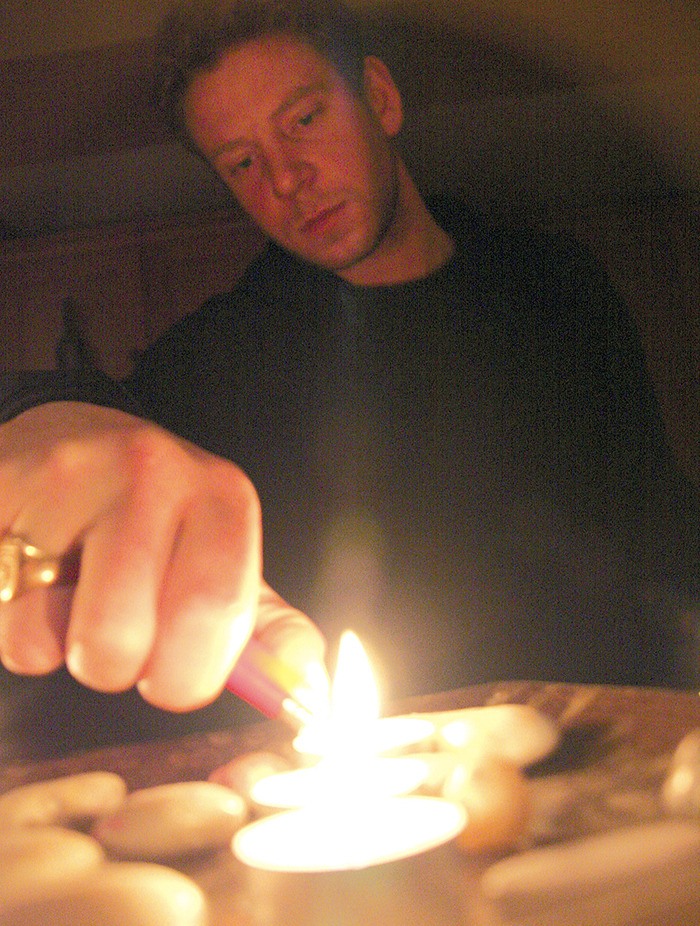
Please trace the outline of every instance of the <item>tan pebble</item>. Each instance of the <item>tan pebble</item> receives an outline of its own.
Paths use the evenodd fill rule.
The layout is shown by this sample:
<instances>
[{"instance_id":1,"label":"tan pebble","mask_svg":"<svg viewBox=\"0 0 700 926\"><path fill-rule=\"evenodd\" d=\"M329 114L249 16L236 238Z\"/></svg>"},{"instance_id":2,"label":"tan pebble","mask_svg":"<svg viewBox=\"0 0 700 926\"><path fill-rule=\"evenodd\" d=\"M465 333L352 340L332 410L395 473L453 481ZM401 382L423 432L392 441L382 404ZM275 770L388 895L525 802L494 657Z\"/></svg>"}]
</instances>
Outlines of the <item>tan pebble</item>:
<instances>
[{"instance_id":1,"label":"tan pebble","mask_svg":"<svg viewBox=\"0 0 700 926\"><path fill-rule=\"evenodd\" d=\"M225 846L247 818L247 806L242 797L228 788L212 782L192 781L159 786L132 792L116 812L97 821L91 832L111 854L121 858L152 860L166 860L199 853Z\"/></svg>"},{"instance_id":2,"label":"tan pebble","mask_svg":"<svg viewBox=\"0 0 700 926\"><path fill-rule=\"evenodd\" d=\"M518 766L507 760L494 757L488 757L473 763L463 763L456 767L443 789L444 796L463 805L467 812L467 822L463 831L456 838L456 844L463 850L471 852L489 852L505 850L516 847L526 834L531 810L530 793L528 783Z\"/></svg>"},{"instance_id":3,"label":"tan pebble","mask_svg":"<svg viewBox=\"0 0 700 926\"><path fill-rule=\"evenodd\" d=\"M662 798L665 808L671 813L675 814L700 817L700 729L695 729L683 738L674 752L662 789Z\"/></svg>"},{"instance_id":4,"label":"tan pebble","mask_svg":"<svg viewBox=\"0 0 700 926\"><path fill-rule=\"evenodd\" d=\"M548 756L559 743L560 735L557 725L550 719L529 705L503 704L462 710L443 715L438 734L438 742L441 747L457 751L466 750L499 756L523 767L530 765Z\"/></svg>"},{"instance_id":5,"label":"tan pebble","mask_svg":"<svg viewBox=\"0 0 700 926\"><path fill-rule=\"evenodd\" d=\"M88 877L56 889L51 893L0 912L0 926L204 926L208 922L206 899L200 888L189 878L179 872L159 865L140 863L112 863L104 865Z\"/></svg>"},{"instance_id":6,"label":"tan pebble","mask_svg":"<svg viewBox=\"0 0 700 926\"><path fill-rule=\"evenodd\" d=\"M674 751L673 760L674 763L692 763L700 765L700 728L696 728L684 736Z\"/></svg>"},{"instance_id":7,"label":"tan pebble","mask_svg":"<svg viewBox=\"0 0 700 926\"><path fill-rule=\"evenodd\" d=\"M483 875L481 885L484 895L498 907L498 922L583 924L653 924L661 926L697 923L698 890L700 867L700 829L692 821L660 820L611 830L514 854L493 864Z\"/></svg>"},{"instance_id":8,"label":"tan pebble","mask_svg":"<svg viewBox=\"0 0 700 926\"><path fill-rule=\"evenodd\" d=\"M71 826L84 826L99 816L113 812L122 802L126 794L126 784L120 776L109 772L88 772L20 786L0 796L0 825L38 825L59 824Z\"/></svg>"},{"instance_id":9,"label":"tan pebble","mask_svg":"<svg viewBox=\"0 0 700 926\"><path fill-rule=\"evenodd\" d=\"M245 754L214 770L209 777L210 781L220 784L233 790L250 802L251 791L257 782L273 774L288 771L291 767L289 762L275 753L262 751Z\"/></svg>"},{"instance_id":10,"label":"tan pebble","mask_svg":"<svg viewBox=\"0 0 700 926\"><path fill-rule=\"evenodd\" d=\"M31 827L13 827L0 831L0 911L8 906L42 894L47 891L95 869L103 862L104 854L101 845L90 836L68 829L52 826L35 826Z\"/></svg>"}]
</instances>

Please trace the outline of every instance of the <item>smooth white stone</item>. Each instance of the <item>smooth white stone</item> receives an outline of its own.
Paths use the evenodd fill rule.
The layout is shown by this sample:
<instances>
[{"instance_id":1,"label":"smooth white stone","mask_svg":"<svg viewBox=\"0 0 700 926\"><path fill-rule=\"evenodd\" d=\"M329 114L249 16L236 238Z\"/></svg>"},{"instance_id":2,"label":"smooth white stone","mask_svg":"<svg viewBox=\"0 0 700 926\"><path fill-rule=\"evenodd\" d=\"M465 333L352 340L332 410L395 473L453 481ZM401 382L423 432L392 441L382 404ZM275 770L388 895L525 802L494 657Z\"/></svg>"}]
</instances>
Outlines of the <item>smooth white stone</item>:
<instances>
[{"instance_id":1,"label":"smooth white stone","mask_svg":"<svg viewBox=\"0 0 700 926\"><path fill-rule=\"evenodd\" d=\"M438 728L437 737L439 746L450 750L475 752L498 756L525 767L543 759L554 751L560 740L560 731L553 721L529 705L504 704L464 709L431 715Z\"/></svg>"},{"instance_id":2,"label":"smooth white stone","mask_svg":"<svg viewBox=\"0 0 700 926\"><path fill-rule=\"evenodd\" d=\"M700 817L700 729L696 729L687 734L678 745L673 755L662 789L662 798L665 808L672 813L676 814Z\"/></svg>"},{"instance_id":3,"label":"smooth white stone","mask_svg":"<svg viewBox=\"0 0 700 926\"><path fill-rule=\"evenodd\" d=\"M11 907L0 913L0 926L206 926L208 919L206 898L194 881L177 871L158 865L139 863L113 863L104 865L88 876L31 901Z\"/></svg>"},{"instance_id":4,"label":"smooth white stone","mask_svg":"<svg viewBox=\"0 0 700 926\"><path fill-rule=\"evenodd\" d=\"M120 858L149 860L170 859L212 850L226 845L247 817L247 806L242 797L223 785L204 781L192 781L162 785L131 792L116 812L98 820L91 832L109 852Z\"/></svg>"},{"instance_id":5,"label":"smooth white stone","mask_svg":"<svg viewBox=\"0 0 700 926\"><path fill-rule=\"evenodd\" d=\"M688 821L667 820L623 828L514 855L495 863L483 875L481 885L483 892L507 922L550 924L604 923L608 926L637 923L675 923L673 917L662 918L663 911L679 904L685 909L700 911L700 828Z\"/></svg>"},{"instance_id":6,"label":"smooth white stone","mask_svg":"<svg viewBox=\"0 0 700 926\"><path fill-rule=\"evenodd\" d=\"M97 771L78 774L24 785L0 795L0 826L48 825L55 824L74 826L84 826L97 817L114 811L123 801L127 791L125 781L115 773Z\"/></svg>"},{"instance_id":7,"label":"smooth white stone","mask_svg":"<svg viewBox=\"0 0 700 926\"><path fill-rule=\"evenodd\" d=\"M291 769L290 763L275 753L264 751L259 751L246 754L237 758L226 764L217 768L210 774L209 781L222 785L234 791L248 801L252 801L251 793L256 784L263 779L275 774L286 772Z\"/></svg>"},{"instance_id":8,"label":"smooth white stone","mask_svg":"<svg viewBox=\"0 0 700 926\"><path fill-rule=\"evenodd\" d=\"M527 832L531 811L531 800L529 784L518 765L500 757L486 755L457 765L445 783L443 793L446 798L464 805L467 814L466 825L456 839L456 844L464 851L478 853L512 849L521 844Z\"/></svg>"},{"instance_id":9,"label":"smooth white stone","mask_svg":"<svg viewBox=\"0 0 700 926\"><path fill-rule=\"evenodd\" d=\"M88 835L56 826L11 827L0 831L0 911L13 905L41 896L48 891L96 869L104 861L104 853L99 843Z\"/></svg>"}]
</instances>

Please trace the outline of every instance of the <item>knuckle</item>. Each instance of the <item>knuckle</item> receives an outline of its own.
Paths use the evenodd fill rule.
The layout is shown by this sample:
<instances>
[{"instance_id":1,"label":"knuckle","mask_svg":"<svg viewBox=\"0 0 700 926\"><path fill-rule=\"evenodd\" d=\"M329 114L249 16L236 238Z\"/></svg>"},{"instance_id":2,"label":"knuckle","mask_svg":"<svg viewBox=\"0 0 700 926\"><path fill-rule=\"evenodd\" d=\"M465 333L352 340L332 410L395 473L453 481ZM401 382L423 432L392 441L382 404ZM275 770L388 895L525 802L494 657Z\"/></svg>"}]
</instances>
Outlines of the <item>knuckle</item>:
<instances>
[{"instance_id":1,"label":"knuckle","mask_svg":"<svg viewBox=\"0 0 700 926\"><path fill-rule=\"evenodd\" d=\"M233 567L225 545L219 542L210 550L208 555L196 555L189 558L186 574L178 584L177 594L178 608L185 612L193 613L204 610L213 614L226 614L230 608L236 605L240 592L240 580L237 570Z\"/></svg>"},{"instance_id":2,"label":"knuckle","mask_svg":"<svg viewBox=\"0 0 700 926\"><path fill-rule=\"evenodd\" d=\"M240 478L240 486L239 490L243 501L252 514L258 515L260 512L260 500L256 489L251 479L244 472L239 470Z\"/></svg>"},{"instance_id":3,"label":"knuckle","mask_svg":"<svg viewBox=\"0 0 700 926\"><path fill-rule=\"evenodd\" d=\"M225 488L225 495L227 502L234 511L236 516L250 523L255 523L261 518L261 503L256 489L252 481L243 470L231 463L216 460L215 465L220 466L224 462L222 470L223 484Z\"/></svg>"},{"instance_id":4,"label":"knuckle","mask_svg":"<svg viewBox=\"0 0 700 926\"><path fill-rule=\"evenodd\" d=\"M78 440L66 438L57 441L47 450L42 465L43 479L53 490L58 495L70 490L75 485L82 482L88 457L85 446Z\"/></svg>"},{"instance_id":5,"label":"knuckle","mask_svg":"<svg viewBox=\"0 0 700 926\"><path fill-rule=\"evenodd\" d=\"M123 496L146 525L149 521L148 514L176 504L175 500L186 492L187 471L176 441L155 426L145 425L136 427L118 448L120 477Z\"/></svg>"},{"instance_id":6,"label":"knuckle","mask_svg":"<svg viewBox=\"0 0 700 926\"><path fill-rule=\"evenodd\" d=\"M250 540L257 540L261 533L262 514L259 496L250 478L234 464L219 458L211 458L206 476L207 496L202 498L202 506L199 513L205 512L210 528L214 530L218 544L227 551L227 555L249 549Z\"/></svg>"},{"instance_id":7,"label":"knuckle","mask_svg":"<svg viewBox=\"0 0 700 926\"><path fill-rule=\"evenodd\" d=\"M173 443L165 433L161 432L158 428L144 424L135 427L129 435L128 440L122 450L125 473L130 483L136 485L144 484L148 485L158 480L159 475L165 468L172 469L168 464L168 459Z\"/></svg>"}]
</instances>

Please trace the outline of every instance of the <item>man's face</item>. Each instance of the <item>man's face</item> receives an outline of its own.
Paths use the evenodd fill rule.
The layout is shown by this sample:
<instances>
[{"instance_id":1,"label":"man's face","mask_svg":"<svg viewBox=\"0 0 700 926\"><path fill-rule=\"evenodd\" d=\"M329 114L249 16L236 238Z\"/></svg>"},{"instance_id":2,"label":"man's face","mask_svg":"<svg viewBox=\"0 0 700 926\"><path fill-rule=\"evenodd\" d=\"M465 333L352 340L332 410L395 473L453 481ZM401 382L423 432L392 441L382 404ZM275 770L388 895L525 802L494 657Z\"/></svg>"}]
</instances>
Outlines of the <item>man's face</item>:
<instances>
[{"instance_id":1,"label":"man's face","mask_svg":"<svg viewBox=\"0 0 700 926\"><path fill-rule=\"evenodd\" d=\"M304 259L352 279L364 262L380 248L394 216L398 186L396 160L388 138L398 130L379 102L381 95L368 92L369 105L357 97L325 58L306 45L289 36L273 36L234 47L212 70L196 76L184 100L187 126L194 141L245 210L270 237Z\"/></svg>"}]
</instances>

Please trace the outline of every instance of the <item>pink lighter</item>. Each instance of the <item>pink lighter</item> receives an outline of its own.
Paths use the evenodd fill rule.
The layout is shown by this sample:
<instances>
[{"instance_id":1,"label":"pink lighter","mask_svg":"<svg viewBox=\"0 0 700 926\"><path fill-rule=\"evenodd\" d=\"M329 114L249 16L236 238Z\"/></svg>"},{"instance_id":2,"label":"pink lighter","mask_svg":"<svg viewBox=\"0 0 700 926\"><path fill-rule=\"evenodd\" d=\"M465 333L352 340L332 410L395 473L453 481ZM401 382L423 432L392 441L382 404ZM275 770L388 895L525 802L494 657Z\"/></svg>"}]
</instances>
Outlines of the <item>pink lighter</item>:
<instances>
[{"instance_id":1,"label":"pink lighter","mask_svg":"<svg viewBox=\"0 0 700 926\"><path fill-rule=\"evenodd\" d=\"M228 689L269 718L281 719L297 729L309 723L313 718L313 710L309 705L304 703L304 679L300 672L286 664L254 637L251 637L233 670L226 685Z\"/></svg>"}]
</instances>

